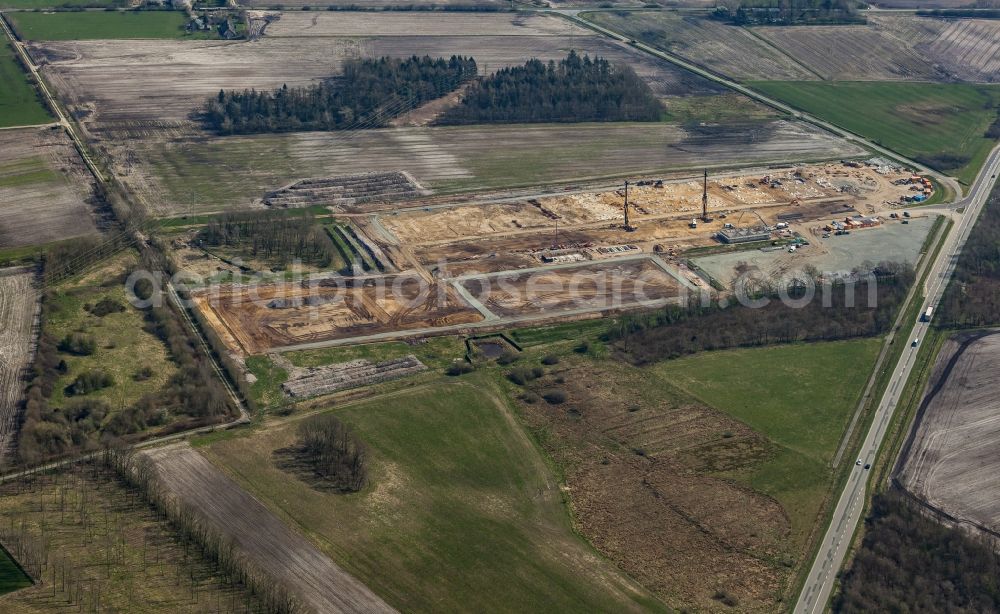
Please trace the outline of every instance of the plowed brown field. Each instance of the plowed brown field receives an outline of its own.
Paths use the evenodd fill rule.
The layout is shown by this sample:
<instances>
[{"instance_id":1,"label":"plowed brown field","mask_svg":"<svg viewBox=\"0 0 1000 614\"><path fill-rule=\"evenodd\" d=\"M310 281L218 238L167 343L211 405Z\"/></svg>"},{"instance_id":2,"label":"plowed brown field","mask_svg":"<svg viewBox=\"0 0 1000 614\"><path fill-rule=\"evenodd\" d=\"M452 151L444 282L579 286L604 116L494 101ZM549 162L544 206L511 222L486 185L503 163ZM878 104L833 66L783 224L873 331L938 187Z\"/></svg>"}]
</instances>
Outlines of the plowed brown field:
<instances>
[{"instance_id":1,"label":"plowed brown field","mask_svg":"<svg viewBox=\"0 0 1000 614\"><path fill-rule=\"evenodd\" d=\"M311 610L318 613L361 612L391 612L395 611L366 587L344 571L302 536L291 529L260 502L185 443L148 451L160 479L170 494L203 516L207 522L234 542L237 548L258 568L270 574Z\"/></svg>"}]
</instances>

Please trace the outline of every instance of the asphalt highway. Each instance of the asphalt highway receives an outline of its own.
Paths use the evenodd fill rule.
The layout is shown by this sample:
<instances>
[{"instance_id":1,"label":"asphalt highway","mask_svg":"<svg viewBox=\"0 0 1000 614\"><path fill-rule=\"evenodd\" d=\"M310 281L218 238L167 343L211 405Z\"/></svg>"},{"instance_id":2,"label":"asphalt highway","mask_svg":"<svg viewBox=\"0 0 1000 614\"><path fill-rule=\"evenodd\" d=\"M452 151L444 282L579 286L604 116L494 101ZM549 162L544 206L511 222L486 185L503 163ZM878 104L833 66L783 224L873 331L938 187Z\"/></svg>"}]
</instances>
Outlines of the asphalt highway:
<instances>
[{"instance_id":1,"label":"asphalt highway","mask_svg":"<svg viewBox=\"0 0 1000 614\"><path fill-rule=\"evenodd\" d=\"M874 462L901 393L909 377L919 350L919 341L924 337L931 323L919 321L915 326L905 349L895 367L887 389L875 413L873 421L862 446L859 459L862 465L855 465L834 511L833 516L794 610L795 613L814 614L825 610L839 570L843 564L848 548L863 511L867 489L868 472L863 466ZM925 283L925 299L921 307L921 314L925 313L928 307L937 308L953 272L959 255L1000 171L1000 145L991 153L966 197L957 202L955 206L965 208L957 225L946 241L930 270Z\"/></svg>"}]
</instances>

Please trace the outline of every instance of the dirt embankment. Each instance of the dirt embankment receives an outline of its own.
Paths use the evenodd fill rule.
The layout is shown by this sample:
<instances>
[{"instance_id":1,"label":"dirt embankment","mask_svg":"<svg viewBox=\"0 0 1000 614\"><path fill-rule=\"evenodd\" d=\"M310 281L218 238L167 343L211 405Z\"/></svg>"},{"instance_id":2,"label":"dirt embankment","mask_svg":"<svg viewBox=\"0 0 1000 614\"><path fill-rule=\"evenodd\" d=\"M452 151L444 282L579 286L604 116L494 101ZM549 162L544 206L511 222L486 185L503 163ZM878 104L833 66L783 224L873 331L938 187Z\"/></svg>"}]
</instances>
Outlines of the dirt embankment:
<instances>
[{"instance_id":1,"label":"dirt embankment","mask_svg":"<svg viewBox=\"0 0 1000 614\"><path fill-rule=\"evenodd\" d=\"M349 612L396 612L389 605L319 551L304 537L291 529L256 499L187 444L180 444L156 449L146 453L153 461L159 477L170 493L204 516L205 520L233 541L239 550L259 568L270 574L312 611L326 613Z\"/></svg>"}]
</instances>

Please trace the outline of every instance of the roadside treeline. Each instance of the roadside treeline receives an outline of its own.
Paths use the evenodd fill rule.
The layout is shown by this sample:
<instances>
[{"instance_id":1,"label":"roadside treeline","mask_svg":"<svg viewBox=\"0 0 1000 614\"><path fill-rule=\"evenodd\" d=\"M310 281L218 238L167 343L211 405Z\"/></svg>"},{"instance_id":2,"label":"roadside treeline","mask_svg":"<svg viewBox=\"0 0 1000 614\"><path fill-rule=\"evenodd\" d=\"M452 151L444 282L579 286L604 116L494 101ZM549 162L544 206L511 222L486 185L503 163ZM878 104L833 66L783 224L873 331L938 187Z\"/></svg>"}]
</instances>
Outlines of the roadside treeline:
<instances>
[{"instance_id":1,"label":"roadside treeline","mask_svg":"<svg viewBox=\"0 0 1000 614\"><path fill-rule=\"evenodd\" d=\"M659 121L666 109L647 84L628 65L613 65L604 58L594 58L571 51L568 57L558 62L545 63L537 59L530 60L523 66L505 68L472 84L465 93L460 104L448 110L436 121L440 124L623 121Z\"/></svg>"},{"instance_id":2,"label":"roadside treeline","mask_svg":"<svg viewBox=\"0 0 1000 614\"><path fill-rule=\"evenodd\" d=\"M758 346L806 341L825 341L879 335L889 330L914 278L913 270L906 266L896 273L875 275L875 306L869 306L869 282L863 279L849 286L843 283L834 285L830 293L830 306L824 306L820 288L812 300L801 307L786 306L777 295L768 293L759 297L770 299L764 307L749 307L738 303L724 308L714 301L710 305L669 306L656 312L623 316L607 336L615 348L630 362L638 364L673 358L706 350ZM803 296L793 288L788 294L793 299ZM853 306L849 299L853 294Z\"/></svg>"},{"instance_id":3,"label":"roadside treeline","mask_svg":"<svg viewBox=\"0 0 1000 614\"><path fill-rule=\"evenodd\" d=\"M842 590L832 606L835 612L851 613L886 612L1000 612L1000 558L989 546L958 529L946 527L921 513L918 506L897 491L874 497L872 515L866 519L866 531L862 545L842 579Z\"/></svg>"},{"instance_id":4,"label":"roadside treeline","mask_svg":"<svg viewBox=\"0 0 1000 614\"><path fill-rule=\"evenodd\" d=\"M147 330L163 342L178 370L158 392L145 395L129 407L113 408L105 401L84 397L68 399L60 408L50 404L57 382L69 370L62 355L89 348L87 340L55 339L43 327L52 315L55 293L49 290L42 298L42 328L34 361L29 373L29 381L17 450L17 459L22 463L30 465L76 452L87 451L110 445L153 427L165 426L165 431L181 430L217 421L231 413L231 405L224 387L214 375L208 360L188 337L174 312L168 307L154 307L144 310ZM84 394L114 383L107 374L98 370L83 373L64 391L66 395ZM138 293L152 293L155 289L148 285Z\"/></svg>"},{"instance_id":5,"label":"roadside treeline","mask_svg":"<svg viewBox=\"0 0 1000 614\"><path fill-rule=\"evenodd\" d=\"M982 2L977 2L976 5L983 5L983 8L961 9L943 9L917 10L916 15L924 17L951 18L988 19L1000 19L1000 9L990 7L988 3Z\"/></svg>"},{"instance_id":6,"label":"roadside treeline","mask_svg":"<svg viewBox=\"0 0 1000 614\"><path fill-rule=\"evenodd\" d=\"M819 25L828 24L863 24L867 21L857 10L857 4L852 0L721 0L715 10L712 17L738 25L788 25L811 24Z\"/></svg>"},{"instance_id":7,"label":"roadside treeline","mask_svg":"<svg viewBox=\"0 0 1000 614\"><path fill-rule=\"evenodd\" d=\"M1000 324L1000 184L996 184L957 261L953 278L942 298L936 319L939 325L949 327L976 327Z\"/></svg>"},{"instance_id":8,"label":"roadside treeline","mask_svg":"<svg viewBox=\"0 0 1000 614\"><path fill-rule=\"evenodd\" d=\"M208 246L238 247L244 249L250 256L285 265L296 259L304 263L325 267L340 261L340 254L328 234L317 224L312 216L292 216L284 212L268 212L264 213L227 213L211 221L198 235L198 239Z\"/></svg>"},{"instance_id":9,"label":"roadside treeline","mask_svg":"<svg viewBox=\"0 0 1000 614\"><path fill-rule=\"evenodd\" d=\"M316 85L290 88L286 85L274 91L221 91L205 104L202 115L207 128L222 134L375 128L385 126L393 118L455 89L462 83L478 75L475 59L453 56L449 59L412 56L407 59L382 58L378 59L348 60L344 65L342 76Z\"/></svg>"}]
</instances>

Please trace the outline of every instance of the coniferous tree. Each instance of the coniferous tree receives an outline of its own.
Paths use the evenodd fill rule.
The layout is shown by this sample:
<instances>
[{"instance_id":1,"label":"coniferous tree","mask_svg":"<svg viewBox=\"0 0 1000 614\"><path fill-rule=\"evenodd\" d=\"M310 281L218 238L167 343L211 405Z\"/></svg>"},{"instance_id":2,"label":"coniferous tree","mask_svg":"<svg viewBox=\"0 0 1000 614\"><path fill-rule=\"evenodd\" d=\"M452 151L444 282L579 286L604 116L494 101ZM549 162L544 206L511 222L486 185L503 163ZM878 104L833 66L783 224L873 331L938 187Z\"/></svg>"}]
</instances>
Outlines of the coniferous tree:
<instances>
[{"instance_id":1,"label":"coniferous tree","mask_svg":"<svg viewBox=\"0 0 1000 614\"><path fill-rule=\"evenodd\" d=\"M532 59L522 66L505 68L473 84L464 95L461 104L449 110L438 120L440 124L569 122L606 121L659 121L665 110L662 103L643 80L628 66L613 65L604 58L594 58L571 51L566 58L557 63Z\"/></svg>"},{"instance_id":2,"label":"coniferous tree","mask_svg":"<svg viewBox=\"0 0 1000 614\"><path fill-rule=\"evenodd\" d=\"M227 92L222 90L205 104L202 115L205 125L210 129L223 134L327 130L383 127L393 118L422 104L451 92L464 82L477 76L475 59L453 56L449 59L412 56L407 59L382 58L377 60L350 60L345 63L343 75L319 84L305 87L289 87L285 85L273 91L244 90Z\"/></svg>"}]
</instances>

